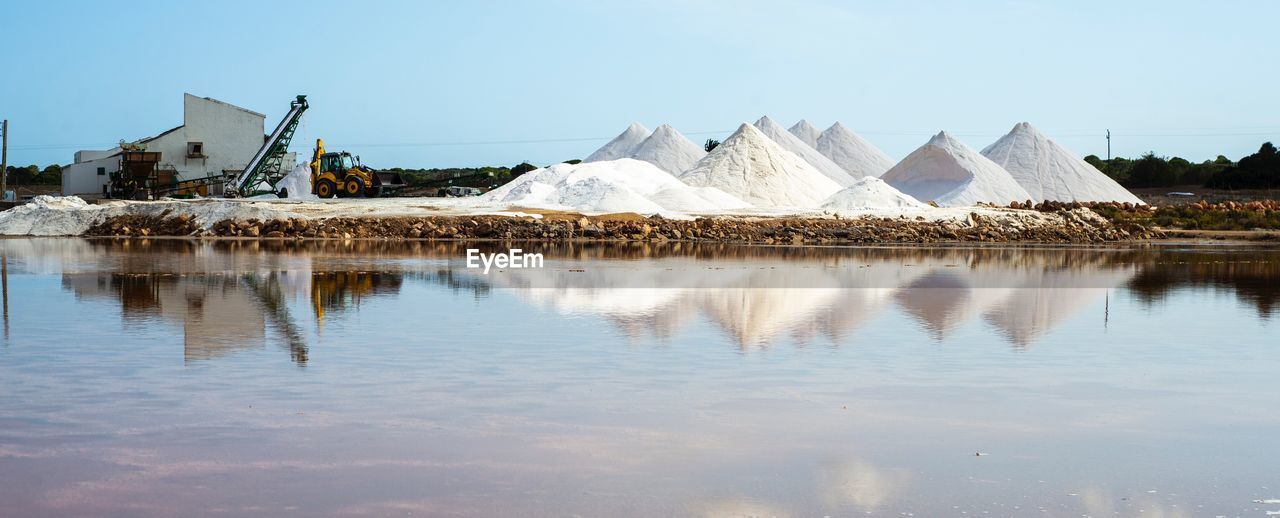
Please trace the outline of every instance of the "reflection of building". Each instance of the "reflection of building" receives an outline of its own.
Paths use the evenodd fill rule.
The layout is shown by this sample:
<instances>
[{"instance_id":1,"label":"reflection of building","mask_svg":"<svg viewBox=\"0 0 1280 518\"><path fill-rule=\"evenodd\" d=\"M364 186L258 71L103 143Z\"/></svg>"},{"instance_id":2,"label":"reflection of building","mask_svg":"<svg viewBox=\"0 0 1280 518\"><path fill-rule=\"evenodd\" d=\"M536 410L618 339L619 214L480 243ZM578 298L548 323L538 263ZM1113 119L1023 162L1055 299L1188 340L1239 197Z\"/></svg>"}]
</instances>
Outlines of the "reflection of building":
<instances>
[{"instance_id":1,"label":"reflection of building","mask_svg":"<svg viewBox=\"0 0 1280 518\"><path fill-rule=\"evenodd\" d=\"M146 325L160 319L181 325L184 333L184 357L187 361L212 359L246 348L261 347L265 340L266 319L259 305L249 292L240 288L238 279L224 276L185 276L146 274L136 275L98 273L94 274L64 274L62 280L63 288L73 291L77 297L120 300L123 320L134 325Z\"/></svg>"},{"instance_id":2,"label":"reflection of building","mask_svg":"<svg viewBox=\"0 0 1280 518\"><path fill-rule=\"evenodd\" d=\"M184 337L184 356L187 361L216 359L244 349L262 347L271 335L277 336L297 364L304 365L308 362L308 349L304 332L289 303L309 297L318 322L351 309L357 309L367 297L398 293L404 277L397 273L350 271L312 273L304 271L271 271L241 274L207 273L196 274L152 273L137 274L97 273L86 274L64 273L61 286L79 297L120 301L123 320L130 325L150 325L162 322L181 325Z\"/></svg>"}]
</instances>

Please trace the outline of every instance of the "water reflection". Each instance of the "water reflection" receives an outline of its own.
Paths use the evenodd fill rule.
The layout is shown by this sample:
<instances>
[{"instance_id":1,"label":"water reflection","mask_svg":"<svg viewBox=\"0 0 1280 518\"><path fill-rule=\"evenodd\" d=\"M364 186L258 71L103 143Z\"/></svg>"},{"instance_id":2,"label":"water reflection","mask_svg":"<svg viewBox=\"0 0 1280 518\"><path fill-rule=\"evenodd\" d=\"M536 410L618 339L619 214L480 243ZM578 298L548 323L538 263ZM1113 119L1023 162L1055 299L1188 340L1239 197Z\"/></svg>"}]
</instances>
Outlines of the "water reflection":
<instances>
[{"instance_id":1,"label":"water reflection","mask_svg":"<svg viewBox=\"0 0 1280 518\"><path fill-rule=\"evenodd\" d=\"M81 299L118 300L124 325L145 325L159 321L182 327L186 361L208 360L278 340L299 366L308 363L306 312L319 335L327 322L358 313L366 298L396 299L406 281L484 299L496 291L513 294L528 305L561 314L602 318L628 338L668 340L700 320L712 323L741 348L765 347L780 341L845 343L863 326L891 311L905 316L938 342L973 322L982 322L1015 348L1029 347L1067 320L1100 303L1096 319L1105 323L1108 298L1118 288L1132 293L1140 300L1153 305L1180 288L1229 291L1265 318L1277 311L1280 256L1274 248L1258 247L1232 251L1229 256L1214 248L804 248L635 244L616 245L457 243L234 241L203 242L180 240L5 240L0 243L6 300L11 273L61 272L63 288ZM546 269L494 271L487 275L461 264L467 245L496 251L516 246L546 254Z\"/></svg>"},{"instance_id":2,"label":"water reflection","mask_svg":"<svg viewBox=\"0 0 1280 518\"><path fill-rule=\"evenodd\" d=\"M1249 515L1274 494L1277 369L1268 321L1274 310L1277 251L1262 247L1038 248L786 248L667 245L516 245L547 254L547 269L478 273L460 266L461 244L0 240L0 279L9 292L13 339L0 351L0 501L9 515L353 514L655 516L1044 515Z\"/></svg>"}]
</instances>

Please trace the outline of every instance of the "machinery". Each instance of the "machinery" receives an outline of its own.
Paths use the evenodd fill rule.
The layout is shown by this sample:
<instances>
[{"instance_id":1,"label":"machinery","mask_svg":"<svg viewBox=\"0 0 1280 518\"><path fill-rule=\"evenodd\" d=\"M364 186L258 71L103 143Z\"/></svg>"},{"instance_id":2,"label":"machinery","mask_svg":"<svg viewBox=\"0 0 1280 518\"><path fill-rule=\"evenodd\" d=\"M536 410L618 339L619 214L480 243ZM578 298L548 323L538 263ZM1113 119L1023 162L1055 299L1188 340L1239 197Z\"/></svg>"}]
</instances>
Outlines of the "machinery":
<instances>
[{"instance_id":1,"label":"machinery","mask_svg":"<svg viewBox=\"0 0 1280 518\"><path fill-rule=\"evenodd\" d=\"M243 170L228 181L224 187L224 194L230 197L247 197L262 194L277 194L276 185L289 171L281 171L282 162L303 113L308 107L305 95L297 95L295 100L290 103L290 110Z\"/></svg>"},{"instance_id":2,"label":"machinery","mask_svg":"<svg viewBox=\"0 0 1280 518\"><path fill-rule=\"evenodd\" d=\"M322 198L343 197L377 197L389 191L405 187L405 182L398 173L376 171L362 164L358 156L354 156L347 152L326 152L322 139L317 139L311 164L311 181L313 193Z\"/></svg>"}]
</instances>

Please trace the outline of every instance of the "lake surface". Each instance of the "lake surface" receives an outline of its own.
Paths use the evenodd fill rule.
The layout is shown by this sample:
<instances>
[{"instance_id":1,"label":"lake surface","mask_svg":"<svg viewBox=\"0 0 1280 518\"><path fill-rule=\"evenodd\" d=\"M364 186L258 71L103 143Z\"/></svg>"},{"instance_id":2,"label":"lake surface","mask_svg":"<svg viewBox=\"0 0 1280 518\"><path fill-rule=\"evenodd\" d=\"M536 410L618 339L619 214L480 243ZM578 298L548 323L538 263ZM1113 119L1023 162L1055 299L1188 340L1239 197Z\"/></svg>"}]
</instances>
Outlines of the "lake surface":
<instances>
[{"instance_id":1,"label":"lake surface","mask_svg":"<svg viewBox=\"0 0 1280 518\"><path fill-rule=\"evenodd\" d=\"M0 516L396 515L444 516L1268 516L1280 503L1280 248L1246 245L1115 248L791 248L667 245L522 245L545 256L545 268L481 272L464 266L465 244L296 243L3 239L4 336L0 343Z\"/></svg>"}]
</instances>

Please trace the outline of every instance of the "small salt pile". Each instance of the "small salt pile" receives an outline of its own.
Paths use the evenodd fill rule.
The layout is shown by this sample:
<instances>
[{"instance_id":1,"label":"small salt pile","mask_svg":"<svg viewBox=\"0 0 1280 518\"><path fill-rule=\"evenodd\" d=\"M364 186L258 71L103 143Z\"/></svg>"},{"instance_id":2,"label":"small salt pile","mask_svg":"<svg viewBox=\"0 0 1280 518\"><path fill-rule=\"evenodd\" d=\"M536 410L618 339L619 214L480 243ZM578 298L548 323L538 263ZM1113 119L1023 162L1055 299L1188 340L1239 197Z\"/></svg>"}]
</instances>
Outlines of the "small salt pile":
<instances>
[{"instance_id":1,"label":"small salt pile","mask_svg":"<svg viewBox=\"0 0 1280 518\"><path fill-rule=\"evenodd\" d=\"M685 137L668 124L662 124L631 153L630 158L648 162L673 175L678 175L691 167L706 154L705 150Z\"/></svg>"},{"instance_id":2,"label":"small salt pile","mask_svg":"<svg viewBox=\"0 0 1280 518\"><path fill-rule=\"evenodd\" d=\"M824 175L842 187L852 184L855 179L848 174L841 167L795 136L767 116L763 116L754 124L761 132L784 149L799 156Z\"/></svg>"},{"instance_id":3,"label":"small salt pile","mask_svg":"<svg viewBox=\"0 0 1280 518\"><path fill-rule=\"evenodd\" d=\"M847 173L856 178L871 177L879 177L894 165L893 160L872 144L848 129L842 123L837 122L818 136L816 149L844 169Z\"/></svg>"},{"instance_id":4,"label":"small salt pile","mask_svg":"<svg viewBox=\"0 0 1280 518\"><path fill-rule=\"evenodd\" d=\"M714 187L759 207L816 207L829 196L839 190L841 186L825 176L799 156L784 149L754 126L743 123L737 131L691 168L679 176L680 181L695 186Z\"/></svg>"},{"instance_id":5,"label":"small salt pile","mask_svg":"<svg viewBox=\"0 0 1280 518\"><path fill-rule=\"evenodd\" d=\"M930 141L913 152L880 177L884 181L908 195L925 202L932 201L942 206L971 206L981 202L1005 205L1013 201L1026 201L1032 196L1003 168L949 135L944 131L933 137Z\"/></svg>"},{"instance_id":6,"label":"small salt pile","mask_svg":"<svg viewBox=\"0 0 1280 518\"><path fill-rule=\"evenodd\" d=\"M982 154L1007 170L1021 186L1029 192L1033 201L1059 201L1063 202L1080 201L1144 203L1133 194L1090 164L1048 138L1026 122L1018 124L1007 134L983 150Z\"/></svg>"},{"instance_id":7,"label":"small salt pile","mask_svg":"<svg viewBox=\"0 0 1280 518\"><path fill-rule=\"evenodd\" d=\"M528 172L513 181L486 194L486 199L512 206L542 208L600 214L629 212L641 214L680 213L706 213L748 208L749 204L717 189L696 187L684 184L673 176L646 162L632 159L575 164L558 164Z\"/></svg>"},{"instance_id":8,"label":"small salt pile","mask_svg":"<svg viewBox=\"0 0 1280 518\"><path fill-rule=\"evenodd\" d=\"M652 132L638 122L633 122L629 127L609 142L585 158L582 162L609 161L629 157L635 150Z\"/></svg>"},{"instance_id":9,"label":"small salt pile","mask_svg":"<svg viewBox=\"0 0 1280 518\"><path fill-rule=\"evenodd\" d=\"M853 184L832 195L823 202L822 208L835 212L861 211L891 209L927 209L931 207L897 190L879 178L869 177L858 180Z\"/></svg>"},{"instance_id":10,"label":"small salt pile","mask_svg":"<svg viewBox=\"0 0 1280 518\"><path fill-rule=\"evenodd\" d=\"M816 148L820 132L805 119L801 119L791 127L788 131L809 146Z\"/></svg>"},{"instance_id":11,"label":"small salt pile","mask_svg":"<svg viewBox=\"0 0 1280 518\"><path fill-rule=\"evenodd\" d=\"M295 200L302 199L319 199L316 195L312 193L310 164L306 163L299 163L294 167L292 171L281 180L276 186L278 191L284 194L282 197Z\"/></svg>"}]
</instances>

